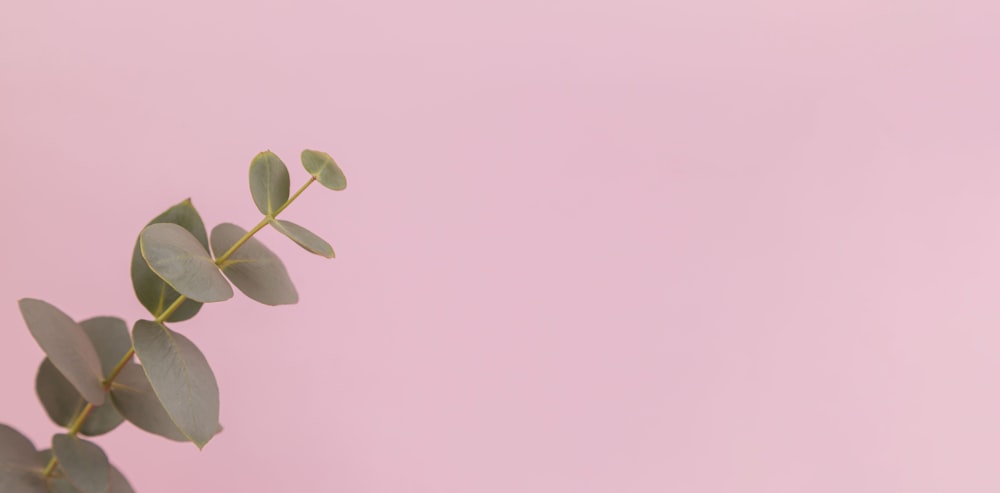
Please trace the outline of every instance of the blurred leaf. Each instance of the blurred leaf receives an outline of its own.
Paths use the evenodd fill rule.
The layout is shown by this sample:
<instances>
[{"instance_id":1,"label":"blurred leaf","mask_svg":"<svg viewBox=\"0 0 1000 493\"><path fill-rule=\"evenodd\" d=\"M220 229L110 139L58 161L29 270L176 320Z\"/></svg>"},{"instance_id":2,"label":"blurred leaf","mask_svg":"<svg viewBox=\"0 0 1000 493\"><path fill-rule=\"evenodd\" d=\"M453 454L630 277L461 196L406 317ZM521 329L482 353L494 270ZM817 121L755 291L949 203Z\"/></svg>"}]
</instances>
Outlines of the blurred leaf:
<instances>
[{"instance_id":1,"label":"blurred leaf","mask_svg":"<svg viewBox=\"0 0 1000 493\"><path fill-rule=\"evenodd\" d=\"M316 177L317 181L326 187L335 190L341 190L345 189L347 185L346 178L342 171L330 155L324 152L309 150L304 150L301 154L302 162L305 168L312 176Z\"/></svg>"},{"instance_id":2,"label":"blurred leaf","mask_svg":"<svg viewBox=\"0 0 1000 493\"><path fill-rule=\"evenodd\" d=\"M290 188L290 180L287 168L277 155L270 151L266 151L258 154L251 163L249 176L251 192L254 202L262 214L270 216L288 200Z\"/></svg>"},{"instance_id":3,"label":"blurred leaf","mask_svg":"<svg viewBox=\"0 0 1000 493\"><path fill-rule=\"evenodd\" d=\"M190 441L171 419L156 395L143 369L138 364L130 363L124 367L112 385L111 392L111 399L116 409L130 422L142 430L161 436L174 441L183 442Z\"/></svg>"},{"instance_id":4,"label":"blurred leaf","mask_svg":"<svg viewBox=\"0 0 1000 493\"><path fill-rule=\"evenodd\" d=\"M102 384L101 365L98 355L91 341L81 326L55 307L41 300L29 299L21 299L19 305L22 315L31 333L51 361L84 398L96 405L102 405L105 397Z\"/></svg>"},{"instance_id":5,"label":"blurred leaf","mask_svg":"<svg viewBox=\"0 0 1000 493\"><path fill-rule=\"evenodd\" d=\"M39 398L46 412L53 422L63 427L68 427L74 418L85 406L86 402L73 386L46 357L40 366L36 379L36 390ZM106 402L102 405L95 407L81 427L80 432L88 436L97 436L110 432L123 422L124 418L114 409L110 402Z\"/></svg>"},{"instance_id":6,"label":"blurred leaf","mask_svg":"<svg viewBox=\"0 0 1000 493\"><path fill-rule=\"evenodd\" d=\"M133 488L125 476L121 473L119 469L113 465L111 465L111 472L109 493L135 493Z\"/></svg>"},{"instance_id":7,"label":"blurred leaf","mask_svg":"<svg viewBox=\"0 0 1000 493\"><path fill-rule=\"evenodd\" d=\"M142 256L138 237L134 247L131 265L131 274L134 290L139 300L154 316L158 316L179 297L179 293L168 285L151 270ZM193 234L204 247L208 250L208 235L202 219L190 200L187 199L173 206L152 220L149 225L161 223L170 223L179 225ZM200 310L202 303L192 300L187 300L166 320L170 322L177 322L190 319Z\"/></svg>"},{"instance_id":8,"label":"blurred leaf","mask_svg":"<svg viewBox=\"0 0 1000 493\"><path fill-rule=\"evenodd\" d=\"M180 293L200 302L218 302L227 300L233 296L232 288L219 271L208 252L192 234L180 226L165 223L147 226L140 235L140 242L142 254L153 271Z\"/></svg>"},{"instance_id":9,"label":"blurred leaf","mask_svg":"<svg viewBox=\"0 0 1000 493\"><path fill-rule=\"evenodd\" d=\"M297 292L289 277L286 268L278 257L258 240L251 237L220 266L223 272L237 288L253 300L269 305L295 304L298 300ZM220 256L248 232L231 223L224 223L213 228L211 235L211 246L216 255Z\"/></svg>"},{"instance_id":10,"label":"blurred leaf","mask_svg":"<svg viewBox=\"0 0 1000 493\"><path fill-rule=\"evenodd\" d=\"M48 492L51 493L81 493L69 480L62 478L48 478Z\"/></svg>"},{"instance_id":11,"label":"blurred leaf","mask_svg":"<svg viewBox=\"0 0 1000 493\"><path fill-rule=\"evenodd\" d=\"M102 376L106 379L121 360L132 348L131 340L126 322L116 317L97 317L79 322L93 344L100 360L102 369Z\"/></svg>"},{"instance_id":12,"label":"blurred leaf","mask_svg":"<svg viewBox=\"0 0 1000 493\"><path fill-rule=\"evenodd\" d=\"M272 218L268 221L275 229L283 234L308 251L315 254L328 258L334 258L335 254L332 246L320 237L303 227L289 221L283 220L277 220Z\"/></svg>"},{"instance_id":13,"label":"blurred leaf","mask_svg":"<svg viewBox=\"0 0 1000 493\"><path fill-rule=\"evenodd\" d=\"M67 434L58 434L53 437L52 446L52 451L59 461L60 468L65 474L67 479L82 493L107 493L110 485L110 465L107 457L101 448L95 444Z\"/></svg>"},{"instance_id":14,"label":"blurred leaf","mask_svg":"<svg viewBox=\"0 0 1000 493\"><path fill-rule=\"evenodd\" d=\"M144 370L158 398L177 427L201 449L219 431L219 390L214 374L201 351L187 338L155 322L140 320L134 325L133 338L135 349Z\"/></svg>"},{"instance_id":15,"label":"blurred leaf","mask_svg":"<svg viewBox=\"0 0 1000 493\"><path fill-rule=\"evenodd\" d=\"M29 439L11 427L0 423L0 492L7 493L47 493L47 487L40 473L45 465L35 447Z\"/></svg>"}]
</instances>

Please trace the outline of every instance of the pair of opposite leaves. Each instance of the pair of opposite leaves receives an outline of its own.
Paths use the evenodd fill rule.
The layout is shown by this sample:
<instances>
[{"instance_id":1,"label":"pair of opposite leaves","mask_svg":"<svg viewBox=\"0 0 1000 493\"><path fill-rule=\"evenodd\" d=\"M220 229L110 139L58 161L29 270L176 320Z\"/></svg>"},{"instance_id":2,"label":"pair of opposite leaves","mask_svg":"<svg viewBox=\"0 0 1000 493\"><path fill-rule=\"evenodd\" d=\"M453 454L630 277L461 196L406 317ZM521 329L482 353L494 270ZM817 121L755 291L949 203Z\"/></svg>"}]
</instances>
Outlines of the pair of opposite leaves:
<instances>
[{"instance_id":1,"label":"pair of opposite leaves","mask_svg":"<svg viewBox=\"0 0 1000 493\"><path fill-rule=\"evenodd\" d=\"M130 342L126 322L112 317L97 317L78 324L57 308L41 300L23 299L18 303L28 328L47 356L39 369L36 388L47 413L58 425L67 426L88 401L96 407L80 429L83 434L92 436L109 432L126 419L142 429L178 441L191 441L201 448L220 430L218 385L205 357L191 341L161 324L143 320L136 322ZM115 367L133 346L143 365L127 362L113 382L107 381ZM109 393L113 405L109 405L105 391Z\"/></svg>"},{"instance_id":2,"label":"pair of opposite leaves","mask_svg":"<svg viewBox=\"0 0 1000 493\"><path fill-rule=\"evenodd\" d=\"M134 493L133 488L117 468L109 462L103 451L94 444L66 434L54 435L51 449L38 451L30 440L9 426L0 424L0 492L8 493ZM60 467L52 477L45 478L39 473L54 455L59 459Z\"/></svg>"}]
</instances>

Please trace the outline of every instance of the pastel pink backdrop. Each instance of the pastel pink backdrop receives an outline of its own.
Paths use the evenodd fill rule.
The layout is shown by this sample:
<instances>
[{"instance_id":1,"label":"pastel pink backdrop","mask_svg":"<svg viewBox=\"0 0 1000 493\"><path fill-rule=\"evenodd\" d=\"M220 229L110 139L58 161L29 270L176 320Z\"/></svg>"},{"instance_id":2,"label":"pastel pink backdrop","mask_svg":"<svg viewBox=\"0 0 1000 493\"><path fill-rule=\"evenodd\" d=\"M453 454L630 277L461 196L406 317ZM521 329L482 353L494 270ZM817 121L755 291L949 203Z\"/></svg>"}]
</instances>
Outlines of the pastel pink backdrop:
<instances>
[{"instance_id":1,"label":"pastel pink backdrop","mask_svg":"<svg viewBox=\"0 0 1000 493\"><path fill-rule=\"evenodd\" d=\"M58 2L47 0L0 6L0 110L2 245L0 260L0 417L42 444L55 432L33 395L33 376L42 354L23 327L14 303L20 297L43 297L80 319L96 315L144 316L128 284L128 261L135 235L148 218L189 195L209 223L257 221L245 179L250 157L268 147L286 158L297 184L305 179L296 155L305 146L331 151L350 177L347 192L309 191L287 214L329 238L339 254L333 262L310 256L269 230L261 238L284 257L302 295L300 305L271 309L245 300L207 307L195 321L176 325L206 351L221 384L224 432L203 451L146 435L128 426L97 440L142 493L190 491L415 492L992 492L1000 488L1000 245L1000 4L994 2L598 1L132 2Z\"/></svg>"}]
</instances>

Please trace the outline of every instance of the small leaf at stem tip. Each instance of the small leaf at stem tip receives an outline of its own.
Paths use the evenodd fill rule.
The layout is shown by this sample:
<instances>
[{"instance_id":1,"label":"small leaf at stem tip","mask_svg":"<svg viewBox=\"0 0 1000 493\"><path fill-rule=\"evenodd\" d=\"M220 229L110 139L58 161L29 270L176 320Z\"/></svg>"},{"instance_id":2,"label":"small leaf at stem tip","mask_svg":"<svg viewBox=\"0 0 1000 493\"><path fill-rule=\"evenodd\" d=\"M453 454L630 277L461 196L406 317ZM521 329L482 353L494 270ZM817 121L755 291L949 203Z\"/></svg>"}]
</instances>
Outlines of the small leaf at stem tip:
<instances>
[{"instance_id":1,"label":"small leaf at stem tip","mask_svg":"<svg viewBox=\"0 0 1000 493\"><path fill-rule=\"evenodd\" d=\"M59 462L60 468L65 474L67 479L82 493L105 493L109 492L111 471L107 456L100 447L93 443L67 434L58 434L53 437L52 446L52 451Z\"/></svg>"},{"instance_id":2,"label":"small leaf at stem tip","mask_svg":"<svg viewBox=\"0 0 1000 493\"><path fill-rule=\"evenodd\" d=\"M140 320L133 327L133 343L138 357L156 395L173 422L200 450L219 431L219 393L217 381L203 353L186 337L152 321Z\"/></svg>"},{"instance_id":3,"label":"small leaf at stem tip","mask_svg":"<svg viewBox=\"0 0 1000 493\"><path fill-rule=\"evenodd\" d=\"M298 294L281 260L261 242L255 238L250 238L225 261L221 264L222 272L241 291L252 299L261 303L274 306L278 305L295 304L298 300ZM222 255L248 232L231 223L224 223L213 228L210 239L213 251L217 257Z\"/></svg>"},{"instance_id":4,"label":"small leaf at stem tip","mask_svg":"<svg viewBox=\"0 0 1000 493\"><path fill-rule=\"evenodd\" d=\"M346 188L347 184L345 175L330 155L324 152L306 149L302 151L301 158L304 168L323 185L328 188L334 190L342 190Z\"/></svg>"},{"instance_id":5,"label":"small leaf at stem tip","mask_svg":"<svg viewBox=\"0 0 1000 493\"><path fill-rule=\"evenodd\" d=\"M249 173L251 194L255 204L262 214L270 216L288 200L290 189L290 178L287 168L277 155L270 151L266 151L258 154L252 161Z\"/></svg>"},{"instance_id":6,"label":"small leaf at stem tip","mask_svg":"<svg viewBox=\"0 0 1000 493\"><path fill-rule=\"evenodd\" d=\"M151 270L142 255L138 236L134 247L131 265L131 276L134 290L138 299L154 317L158 316L181 295L161 279ZM208 246L207 231L201 218L190 199L185 199L154 218L148 225L162 223L177 224L192 233L207 250ZM190 319L197 314L203 303L188 299L184 301L181 305L166 321L171 322L178 322Z\"/></svg>"},{"instance_id":7,"label":"small leaf at stem tip","mask_svg":"<svg viewBox=\"0 0 1000 493\"><path fill-rule=\"evenodd\" d=\"M158 435L173 441L182 442L191 441L180 430L170 417L155 393L144 371L138 364L132 363L125 365L112 385L110 394L113 405L126 419L137 427L147 432Z\"/></svg>"},{"instance_id":8,"label":"small leaf at stem tip","mask_svg":"<svg viewBox=\"0 0 1000 493\"><path fill-rule=\"evenodd\" d=\"M86 400L98 406L104 403L104 394L100 359L91 341L82 327L57 308L44 301L32 299L23 299L18 302L21 313L32 335L55 366Z\"/></svg>"},{"instance_id":9,"label":"small leaf at stem tip","mask_svg":"<svg viewBox=\"0 0 1000 493\"><path fill-rule=\"evenodd\" d=\"M39 368L36 380L36 392L46 412L52 421L62 427L68 427L77 414L83 410L87 402L72 385L46 357ZM125 420L114 408L109 401L102 405L95 407L81 427L80 432L87 436L96 436L108 433L121 424Z\"/></svg>"},{"instance_id":10,"label":"small leaf at stem tip","mask_svg":"<svg viewBox=\"0 0 1000 493\"><path fill-rule=\"evenodd\" d=\"M320 237L307 229L290 221L273 219L273 218L268 220L275 229L289 238L306 250L312 253L328 258L335 258L335 253L331 245Z\"/></svg>"},{"instance_id":11,"label":"small leaf at stem tip","mask_svg":"<svg viewBox=\"0 0 1000 493\"><path fill-rule=\"evenodd\" d=\"M232 288L220 272L206 250L190 232L175 224L162 223L147 226L140 235L140 242L142 254L150 268L162 279L179 292L192 299L203 302L218 302L227 300L233 296Z\"/></svg>"},{"instance_id":12,"label":"small leaf at stem tip","mask_svg":"<svg viewBox=\"0 0 1000 493\"><path fill-rule=\"evenodd\" d=\"M40 474L46 463L31 441L21 433L9 426L0 423L0 492L35 493L47 493L46 483Z\"/></svg>"}]
</instances>

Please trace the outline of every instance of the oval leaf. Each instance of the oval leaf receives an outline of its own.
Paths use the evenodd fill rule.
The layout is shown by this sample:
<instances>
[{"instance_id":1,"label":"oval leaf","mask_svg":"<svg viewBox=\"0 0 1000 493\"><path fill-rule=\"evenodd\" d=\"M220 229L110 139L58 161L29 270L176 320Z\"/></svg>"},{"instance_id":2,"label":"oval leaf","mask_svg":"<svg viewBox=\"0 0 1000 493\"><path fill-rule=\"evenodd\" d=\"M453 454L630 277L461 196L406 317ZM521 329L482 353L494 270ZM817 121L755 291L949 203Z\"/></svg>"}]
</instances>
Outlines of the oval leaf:
<instances>
[{"instance_id":1,"label":"oval leaf","mask_svg":"<svg viewBox=\"0 0 1000 493\"><path fill-rule=\"evenodd\" d=\"M263 304L274 305L295 304L298 300L297 292L289 277L286 268L278 257L258 240L251 237L224 262L220 266L223 272L237 288L249 297ZM231 223L224 223L213 228L211 235L211 246L216 255L220 256L246 234L245 230Z\"/></svg>"},{"instance_id":2,"label":"oval leaf","mask_svg":"<svg viewBox=\"0 0 1000 493\"><path fill-rule=\"evenodd\" d=\"M155 322L139 320L133 330L133 343L142 366L157 396L170 417L180 430L201 449L219 431L219 399L218 386L213 372L201 351L187 338Z\"/></svg>"},{"instance_id":3,"label":"oval leaf","mask_svg":"<svg viewBox=\"0 0 1000 493\"><path fill-rule=\"evenodd\" d=\"M125 476L121 473L119 469L113 465L111 465L111 472L109 493L135 493L133 488Z\"/></svg>"},{"instance_id":4,"label":"oval leaf","mask_svg":"<svg viewBox=\"0 0 1000 493\"><path fill-rule=\"evenodd\" d=\"M166 438L175 441L182 442L191 441L179 429L170 417L157 397L143 369L138 364L127 364L112 384L110 393L113 404L120 414L140 429Z\"/></svg>"},{"instance_id":5,"label":"oval leaf","mask_svg":"<svg viewBox=\"0 0 1000 493\"><path fill-rule=\"evenodd\" d=\"M301 156L303 165L308 172L317 179L317 181L326 187L335 190L341 190L345 189L347 185L346 178L342 171L330 155L324 152L311 150L303 150Z\"/></svg>"},{"instance_id":6,"label":"oval leaf","mask_svg":"<svg viewBox=\"0 0 1000 493\"><path fill-rule=\"evenodd\" d=\"M270 151L266 151L258 154L252 161L249 172L251 193L257 208L265 215L270 216L288 200L290 189L290 180L287 168L277 155Z\"/></svg>"},{"instance_id":7,"label":"oval leaf","mask_svg":"<svg viewBox=\"0 0 1000 493\"><path fill-rule=\"evenodd\" d=\"M30 299L21 299L19 305L22 315L28 327L35 339L52 362L85 399L97 406L104 404L104 393L102 382L101 364L95 348L83 328L54 306L40 300Z\"/></svg>"},{"instance_id":8,"label":"oval leaf","mask_svg":"<svg viewBox=\"0 0 1000 493\"><path fill-rule=\"evenodd\" d=\"M79 322L93 344L100 360L102 369L102 376L106 379L121 360L132 348L127 324L124 320L114 317L97 317Z\"/></svg>"},{"instance_id":9,"label":"oval leaf","mask_svg":"<svg viewBox=\"0 0 1000 493\"><path fill-rule=\"evenodd\" d=\"M85 407L86 402L73 386L57 369L47 357L39 368L36 379L36 392L46 412L53 422L63 427L68 427L74 418ZM104 405L95 407L81 427L80 432L88 436L97 436L110 432L122 423L124 419L108 401Z\"/></svg>"},{"instance_id":10,"label":"oval leaf","mask_svg":"<svg viewBox=\"0 0 1000 493\"><path fill-rule=\"evenodd\" d=\"M139 238L135 242L131 265L131 276L134 290L138 299L154 316L158 316L181 295L161 279L151 270L142 256ZM149 224L170 223L179 225L192 233L207 250L208 246L208 235L202 219L190 200L187 199L173 206L152 220ZM203 304L190 299L184 301L181 305L166 321L171 322L177 322L187 320L195 316Z\"/></svg>"},{"instance_id":11,"label":"oval leaf","mask_svg":"<svg viewBox=\"0 0 1000 493\"><path fill-rule=\"evenodd\" d=\"M232 288L219 271L207 251L190 232L179 226L172 224L165 223L147 226L140 236L141 252L151 269L177 291L195 300L205 302L218 302L227 300L233 296Z\"/></svg>"},{"instance_id":12,"label":"oval leaf","mask_svg":"<svg viewBox=\"0 0 1000 493\"><path fill-rule=\"evenodd\" d=\"M95 444L66 434L58 434L53 437L52 450L59 462L60 468L65 474L67 479L82 493L108 493L110 485L111 468L107 457L101 448Z\"/></svg>"},{"instance_id":13,"label":"oval leaf","mask_svg":"<svg viewBox=\"0 0 1000 493\"><path fill-rule=\"evenodd\" d=\"M320 237L303 227L289 221L283 220L277 220L272 218L268 221L275 229L289 238L309 252L328 258L334 258L335 254L332 246Z\"/></svg>"},{"instance_id":14,"label":"oval leaf","mask_svg":"<svg viewBox=\"0 0 1000 493\"><path fill-rule=\"evenodd\" d=\"M29 439L11 427L0 423L0 492L35 493L44 493L48 491L44 480L41 475L41 471L44 467L45 463Z\"/></svg>"}]
</instances>

